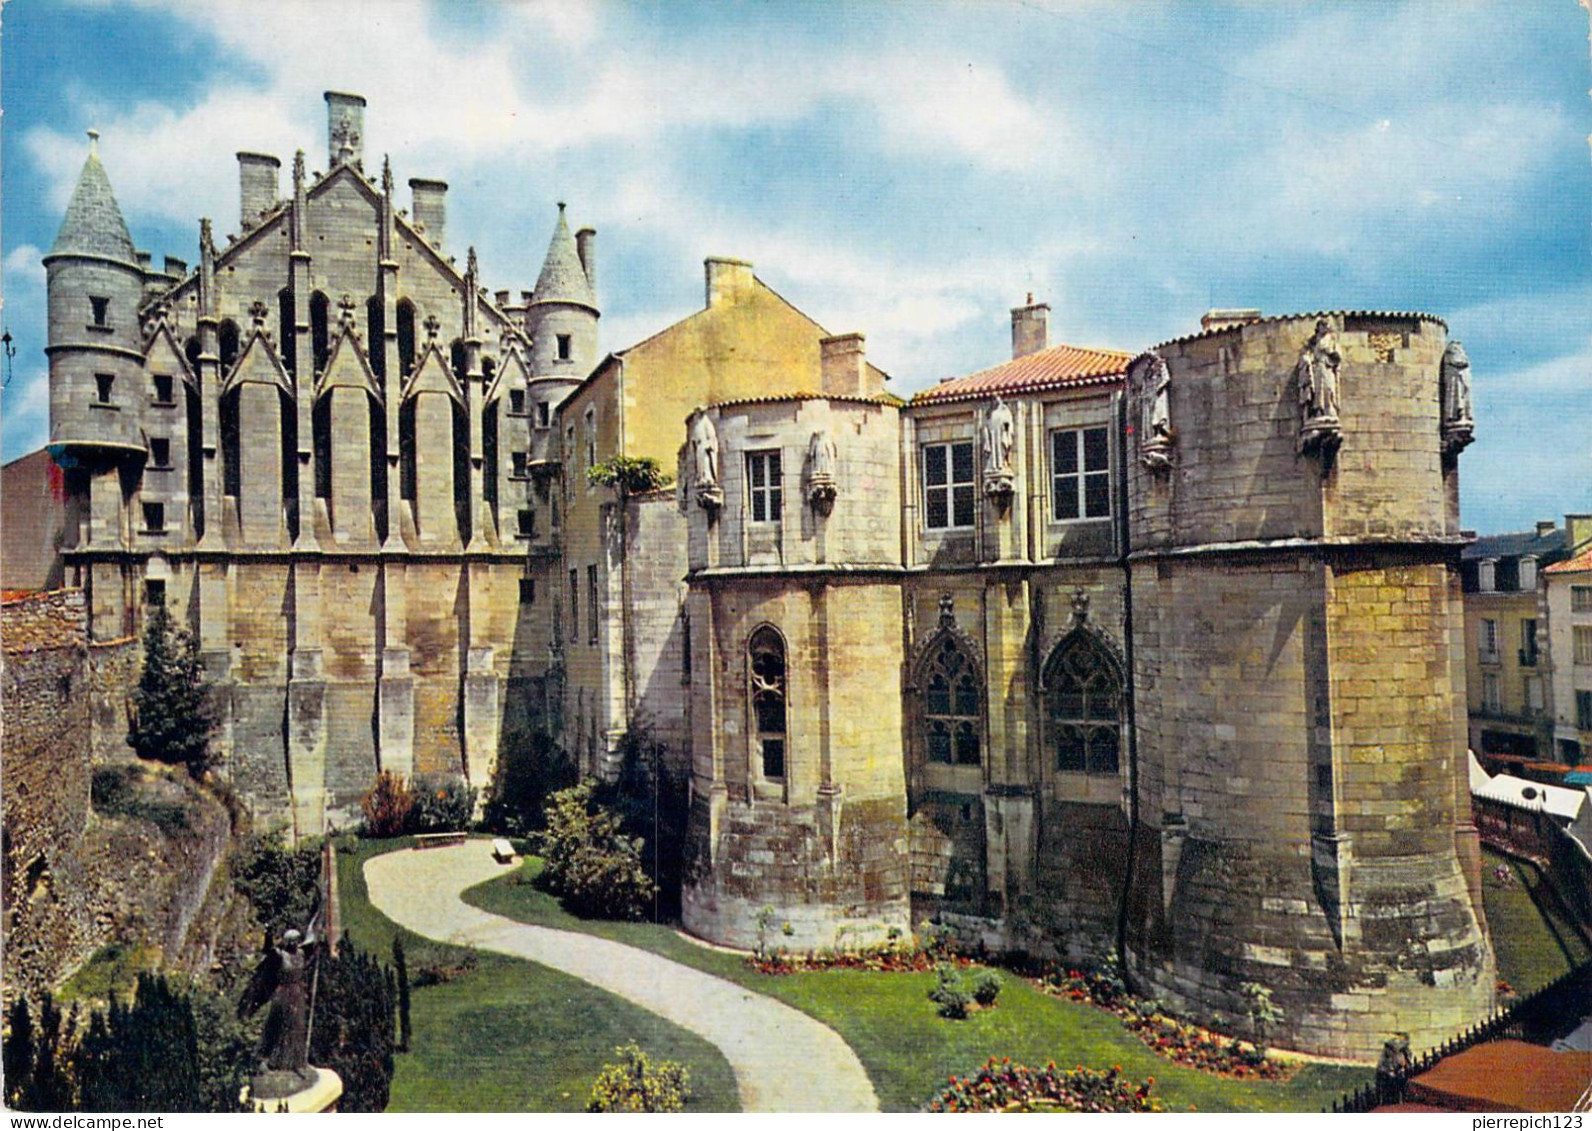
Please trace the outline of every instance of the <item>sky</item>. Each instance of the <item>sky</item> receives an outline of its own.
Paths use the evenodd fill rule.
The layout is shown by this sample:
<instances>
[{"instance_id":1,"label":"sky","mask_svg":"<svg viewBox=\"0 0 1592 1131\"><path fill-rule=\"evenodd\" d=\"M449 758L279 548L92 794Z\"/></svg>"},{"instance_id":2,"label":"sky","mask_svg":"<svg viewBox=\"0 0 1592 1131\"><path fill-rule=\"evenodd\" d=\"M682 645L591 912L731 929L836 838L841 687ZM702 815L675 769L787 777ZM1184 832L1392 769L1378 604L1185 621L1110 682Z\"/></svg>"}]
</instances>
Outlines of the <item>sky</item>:
<instances>
[{"instance_id":1,"label":"sky","mask_svg":"<svg viewBox=\"0 0 1592 1131\"><path fill-rule=\"evenodd\" d=\"M95 127L102 158L138 247L197 261L198 216L215 217L219 243L238 226L238 149L278 154L285 174L301 147L312 171L327 167L324 90L364 94L366 168L390 153L403 205L410 176L448 181L448 253L476 247L489 290L533 286L561 199L575 224L596 227L603 351L625 348L701 307L703 257L733 255L833 333L859 331L901 396L1010 357L1010 310L1031 294L1050 305L1051 341L1137 351L1192 330L1209 307L1256 307L1271 315L1330 309L1419 310L1443 316L1472 359L1477 438L1461 460L1462 523L1490 534L1592 509L1592 84L1588 13L1574 0L1175 3L1068 0L592 4L211 0L10 0L0 27L0 226L5 322L17 350L0 403L0 454L8 460L42 445L48 433L42 255L50 248Z\"/></svg>"}]
</instances>

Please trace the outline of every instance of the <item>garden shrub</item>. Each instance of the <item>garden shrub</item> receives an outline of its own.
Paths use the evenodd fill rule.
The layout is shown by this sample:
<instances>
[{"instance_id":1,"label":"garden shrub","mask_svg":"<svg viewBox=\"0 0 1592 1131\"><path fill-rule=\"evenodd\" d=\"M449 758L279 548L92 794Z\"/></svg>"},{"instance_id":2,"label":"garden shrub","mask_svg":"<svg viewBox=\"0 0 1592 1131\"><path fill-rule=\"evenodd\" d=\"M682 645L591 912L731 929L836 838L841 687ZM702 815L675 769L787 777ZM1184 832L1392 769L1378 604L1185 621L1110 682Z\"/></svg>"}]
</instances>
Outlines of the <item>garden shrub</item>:
<instances>
[{"instance_id":1,"label":"garden shrub","mask_svg":"<svg viewBox=\"0 0 1592 1131\"><path fill-rule=\"evenodd\" d=\"M988 1008L993 1006L1001 993L1003 986L1000 976L994 970L984 970L974 979L972 993L974 999L981 1007Z\"/></svg>"},{"instance_id":2,"label":"garden shrub","mask_svg":"<svg viewBox=\"0 0 1592 1131\"><path fill-rule=\"evenodd\" d=\"M273 938L290 928L302 930L315 912L321 865L320 841L307 840L292 848L287 847L282 834L278 832L250 837L236 852L231 863L233 885L247 897L259 920Z\"/></svg>"},{"instance_id":3,"label":"garden shrub","mask_svg":"<svg viewBox=\"0 0 1592 1131\"><path fill-rule=\"evenodd\" d=\"M665 1060L653 1062L635 1042L614 1049L620 1062L605 1065L594 1083L587 1111L599 1113L679 1113L690 1096L688 1069L678 1063Z\"/></svg>"},{"instance_id":4,"label":"garden shrub","mask_svg":"<svg viewBox=\"0 0 1592 1131\"><path fill-rule=\"evenodd\" d=\"M415 833L461 831L469 828L474 807L476 791L459 779L435 777L421 775L414 778L411 790L413 801L406 832Z\"/></svg>"},{"instance_id":5,"label":"garden shrub","mask_svg":"<svg viewBox=\"0 0 1592 1131\"><path fill-rule=\"evenodd\" d=\"M157 773L146 779L144 771L135 764L97 768L92 775L90 801L95 812L108 817L123 817L147 821L154 825L167 836L176 836L189 831L193 825L187 795L171 792L176 788ZM162 791L171 795L161 797Z\"/></svg>"},{"instance_id":6,"label":"garden shrub","mask_svg":"<svg viewBox=\"0 0 1592 1131\"><path fill-rule=\"evenodd\" d=\"M955 966L949 963L941 963L935 967L936 985L929 991L928 998L939 1005L939 1016L957 1020L965 1019L968 1013L968 1006L974 1001L973 996L967 989L963 975Z\"/></svg>"},{"instance_id":7,"label":"garden shrub","mask_svg":"<svg viewBox=\"0 0 1592 1131\"><path fill-rule=\"evenodd\" d=\"M595 802L596 782L588 781L553 795L546 810L546 829L535 838L545 863L540 882L552 893L561 897L572 913L601 918L638 920L642 918L657 889L641 863L642 839L625 837L618 814Z\"/></svg>"},{"instance_id":8,"label":"garden shrub","mask_svg":"<svg viewBox=\"0 0 1592 1131\"><path fill-rule=\"evenodd\" d=\"M411 814L415 806L415 796L403 776L391 771L378 772L375 784L362 800L361 807L364 820L362 834L369 837L392 837L406 834L410 828Z\"/></svg>"}]
</instances>

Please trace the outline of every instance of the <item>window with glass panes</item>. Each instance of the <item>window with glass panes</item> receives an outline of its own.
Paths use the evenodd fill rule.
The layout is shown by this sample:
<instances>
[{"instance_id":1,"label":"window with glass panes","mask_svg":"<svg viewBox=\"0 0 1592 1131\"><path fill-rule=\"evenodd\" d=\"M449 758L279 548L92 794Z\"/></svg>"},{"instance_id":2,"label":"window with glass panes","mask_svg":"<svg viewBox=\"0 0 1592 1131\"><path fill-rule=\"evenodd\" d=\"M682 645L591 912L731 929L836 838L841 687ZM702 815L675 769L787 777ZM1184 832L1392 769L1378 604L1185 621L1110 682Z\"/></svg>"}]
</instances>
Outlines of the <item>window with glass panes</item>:
<instances>
[{"instance_id":1,"label":"window with glass panes","mask_svg":"<svg viewBox=\"0 0 1592 1131\"><path fill-rule=\"evenodd\" d=\"M980 685L974 666L965 652L951 636L947 635L933 648L922 679L923 695L923 721L927 760L936 763L963 765L980 765L982 719Z\"/></svg>"},{"instance_id":2,"label":"window with glass panes","mask_svg":"<svg viewBox=\"0 0 1592 1131\"><path fill-rule=\"evenodd\" d=\"M1058 431L1051 433L1052 513L1054 521L1064 521L1110 517L1109 429L1101 427Z\"/></svg>"},{"instance_id":3,"label":"window with glass panes","mask_svg":"<svg viewBox=\"0 0 1592 1131\"><path fill-rule=\"evenodd\" d=\"M923 476L925 495L925 526L930 529L965 528L974 525L974 473L973 444L969 441L926 445L923 449Z\"/></svg>"},{"instance_id":4,"label":"window with glass panes","mask_svg":"<svg viewBox=\"0 0 1592 1131\"><path fill-rule=\"evenodd\" d=\"M780 453L776 450L747 453L747 476L750 517L753 522L780 522L782 503L782 479Z\"/></svg>"},{"instance_id":5,"label":"window with glass panes","mask_svg":"<svg viewBox=\"0 0 1592 1131\"><path fill-rule=\"evenodd\" d=\"M1045 701L1047 732L1056 770L1093 773L1117 773L1119 765L1123 685L1117 667L1101 645L1083 634L1076 634L1059 646L1045 669Z\"/></svg>"}]
</instances>

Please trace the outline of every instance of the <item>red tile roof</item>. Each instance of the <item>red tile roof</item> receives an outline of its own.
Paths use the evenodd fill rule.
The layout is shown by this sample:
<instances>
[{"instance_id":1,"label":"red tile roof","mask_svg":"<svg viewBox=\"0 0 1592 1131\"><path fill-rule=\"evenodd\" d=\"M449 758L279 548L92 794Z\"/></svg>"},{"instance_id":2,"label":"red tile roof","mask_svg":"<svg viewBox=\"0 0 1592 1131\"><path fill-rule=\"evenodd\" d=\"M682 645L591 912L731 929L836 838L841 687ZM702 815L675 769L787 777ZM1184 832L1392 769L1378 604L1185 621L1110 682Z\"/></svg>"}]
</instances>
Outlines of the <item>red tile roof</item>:
<instances>
[{"instance_id":1,"label":"red tile roof","mask_svg":"<svg viewBox=\"0 0 1592 1131\"><path fill-rule=\"evenodd\" d=\"M1018 393L1116 383L1124 377L1129 363L1135 355L1121 351L1058 345L970 375L948 379L914 396L913 404L979 399L1002 393Z\"/></svg>"},{"instance_id":2,"label":"red tile roof","mask_svg":"<svg viewBox=\"0 0 1592 1131\"><path fill-rule=\"evenodd\" d=\"M1543 573L1571 573L1592 571L1592 547L1588 547L1576 556L1548 566L1544 569Z\"/></svg>"}]
</instances>

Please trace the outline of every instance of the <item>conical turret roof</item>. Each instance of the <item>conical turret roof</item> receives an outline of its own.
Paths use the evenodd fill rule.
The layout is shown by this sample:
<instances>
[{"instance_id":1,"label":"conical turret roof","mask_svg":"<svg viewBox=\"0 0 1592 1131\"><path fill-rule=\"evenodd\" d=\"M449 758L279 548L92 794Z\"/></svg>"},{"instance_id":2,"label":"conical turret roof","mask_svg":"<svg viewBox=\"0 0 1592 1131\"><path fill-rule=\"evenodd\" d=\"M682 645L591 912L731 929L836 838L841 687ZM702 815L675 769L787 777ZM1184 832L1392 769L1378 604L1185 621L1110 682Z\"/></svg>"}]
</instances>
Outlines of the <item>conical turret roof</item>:
<instances>
[{"instance_id":1,"label":"conical turret roof","mask_svg":"<svg viewBox=\"0 0 1592 1131\"><path fill-rule=\"evenodd\" d=\"M532 295L532 304L561 302L580 304L596 310L596 302L588 277L580 260L575 241L567 225L564 212L565 205L560 202L557 222L541 272Z\"/></svg>"},{"instance_id":2,"label":"conical turret roof","mask_svg":"<svg viewBox=\"0 0 1592 1131\"><path fill-rule=\"evenodd\" d=\"M97 155L97 134L90 130L90 149L50 254L75 253L97 255L136 265L135 248L121 211L117 203L107 174Z\"/></svg>"}]
</instances>

